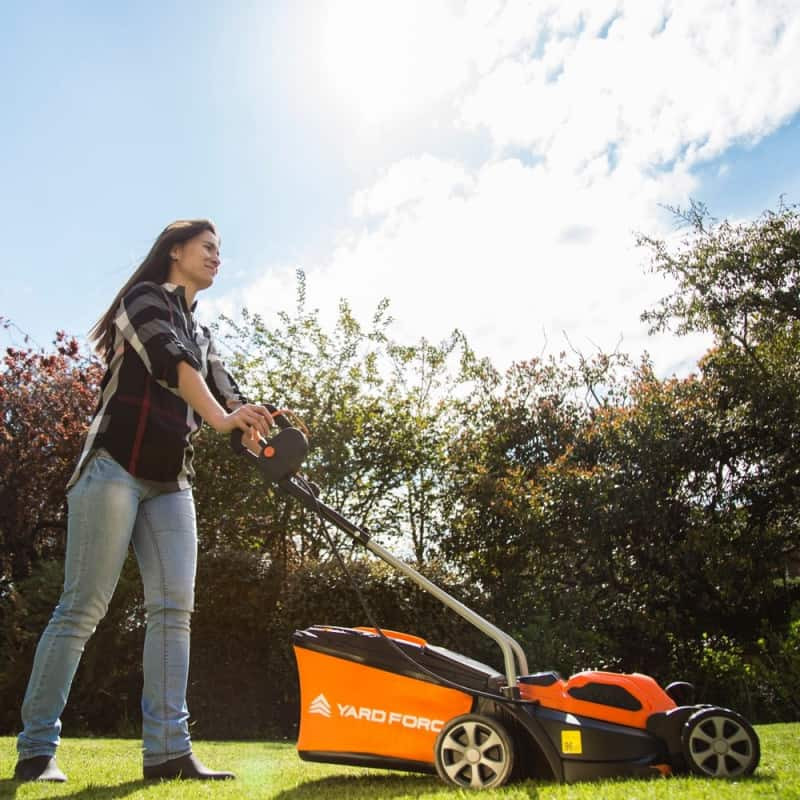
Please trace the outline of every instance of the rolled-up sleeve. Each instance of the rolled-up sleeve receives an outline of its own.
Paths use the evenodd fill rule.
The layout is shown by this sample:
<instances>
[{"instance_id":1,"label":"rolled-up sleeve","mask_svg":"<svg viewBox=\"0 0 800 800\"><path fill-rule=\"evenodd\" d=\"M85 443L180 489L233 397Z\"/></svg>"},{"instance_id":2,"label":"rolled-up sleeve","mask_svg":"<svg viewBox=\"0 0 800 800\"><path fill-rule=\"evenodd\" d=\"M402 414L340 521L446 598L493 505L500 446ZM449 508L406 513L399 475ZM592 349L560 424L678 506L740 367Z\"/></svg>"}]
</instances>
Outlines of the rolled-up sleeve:
<instances>
[{"instance_id":1,"label":"rolled-up sleeve","mask_svg":"<svg viewBox=\"0 0 800 800\"><path fill-rule=\"evenodd\" d=\"M240 405L249 402L241 392L236 382L227 370L219 354L216 349L207 329L203 332L209 337L209 344L207 361L208 367L206 382L210 390L220 404L225 408L232 410Z\"/></svg>"},{"instance_id":2,"label":"rolled-up sleeve","mask_svg":"<svg viewBox=\"0 0 800 800\"><path fill-rule=\"evenodd\" d=\"M140 357L146 368L155 380L175 392L178 386L178 364L183 360L199 371L201 366L196 356L180 340L176 332L174 321L175 312L161 287L151 283L140 283L131 288L122 299L114 322L124 338Z\"/></svg>"}]
</instances>

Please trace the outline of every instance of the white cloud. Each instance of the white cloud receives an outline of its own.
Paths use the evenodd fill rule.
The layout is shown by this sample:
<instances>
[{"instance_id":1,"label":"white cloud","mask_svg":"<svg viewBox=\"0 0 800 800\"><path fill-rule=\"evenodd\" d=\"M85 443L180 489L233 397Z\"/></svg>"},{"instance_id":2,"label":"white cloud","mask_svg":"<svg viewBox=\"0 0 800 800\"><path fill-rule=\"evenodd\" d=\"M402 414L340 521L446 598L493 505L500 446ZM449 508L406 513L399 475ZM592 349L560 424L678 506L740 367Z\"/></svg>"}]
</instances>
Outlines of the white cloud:
<instances>
[{"instance_id":1,"label":"white cloud","mask_svg":"<svg viewBox=\"0 0 800 800\"><path fill-rule=\"evenodd\" d=\"M619 158L631 160L640 170L679 158L689 164L719 155L735 141L760 139L797 111L800 100L800 85L794 78L800 65L800 16L794 3L700 0L693 2L640 2L591 4L591 15L577 3L560 3L541 10L541 5L510 3L491 25L503 29L506 17L514 20L520 35L514 40L496 36L492 59L497 65L483 76L465 98L462 107L464 124L488 129L498 149L510 145L530 147L562 168L580 166L583 156L597 154L614 144ZM538 25L522 27L519 7L539 8ZM596 35L610 21L605 38Z\"/></svg>"},{"instance_id":2,"label":"white cloud","mask_svg":"<svg viewBox=\"0 0 800 800\"><path fill-rule=\"evenodd\" d=\"M198 307L198 313L204 323L210 323L222 314L235 319L243 307L267 317L281 311L289 311L293 308L296 290L296 268L288 265L273 265L261 271L256 278L240 288L229 290L224 289L226 277L223 264L223 271L210 295L203 296Z\"/></svg>"},{"instance_id":3,"label":"white cloud","mask_svg":"<svg viewBox=\"0 0 800 800\"><path fill-rule=\"evenodd\" d=\"M381 294L389 297L402 331L408 335L443 336L455 326L467 331L477 347L489 350L501 362L530 357L541 349L544 335L558 348L564 346L563 330L577 346L589 347L589 340L611 349L621 336L641 335L638 313L655 300L652 281L641 270L642 254L632 253L634 228L651 229L656 223L657 204L675 191L683 192L690 178L678 172L670 180L635 180L623 174L616 180L559 175L542 165L526 166L516 159L494 160L468 175L463 168L426 157L396 164L370 191L359 194L358 203L361 208L380 208L380 222L354 235L336 250L325 273L314 275L311 288L320 299L335 291L352 299L364 314ZM408 184L428 189L409 197Z\"/></svg>"},{"instance_id":4,"label":"white cloud","mask_svg":"<svg viewBox=\"0 0 800 800\"><path fill-rule=\"evenodd\" d=\"M372 218L393 215L400 209L416 204L430 205L444 202L452 197L462 195L472 190L474 180L463 166L435 159L427 154L419 158L398 162L390 167L380 181L369 189L357 192L352 205L355 218Z\"/></svg>"},{"instance_id":5,"label":"white cloud","mask_svg":"<svg viewBox=\"0 0 800 800\"><path fill-rule=\"evenodd\" d=\"M488 2L477 0L454 12L437 3L425 38L452 48L443 74L431 74L424 104L457 91L452 124L488 132L493 144L492 158L477 166L421 153L386 166L378 180L354 195L352 223L323 264L309 269L309 299L330 317L340 296L350 300L358 313L369 315L381 297L389 297L399 336L438 338L459 326L475 347L501 366L539 353L546 339L555 350L565 347L564 333L582 350L614 348L622 336L621 350L636 353L648 348L662 371L692 362L708 344L704 339L648 338L638 315L667 291L667 285L643 269L647 256L633 247L634 231L671 235L660 204L682 204L699 188L691 170L699 163L722 154L734 143L757 141L800 109L800 83L796 79L800 47L800 17L789 2L621 2ZM260 295L292 305L293 276L290 270L274 269L250 289L250 307Z\"/></svg>"}]
</instances>

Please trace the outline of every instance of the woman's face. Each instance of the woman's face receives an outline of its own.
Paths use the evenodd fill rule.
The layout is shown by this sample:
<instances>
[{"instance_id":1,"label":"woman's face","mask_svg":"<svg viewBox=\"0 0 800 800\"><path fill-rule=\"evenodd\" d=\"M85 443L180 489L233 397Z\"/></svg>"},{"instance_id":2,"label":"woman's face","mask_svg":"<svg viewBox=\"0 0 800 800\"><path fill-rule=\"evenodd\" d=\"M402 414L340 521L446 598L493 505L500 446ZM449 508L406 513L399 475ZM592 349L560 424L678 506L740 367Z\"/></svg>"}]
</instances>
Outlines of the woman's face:
<instances>
[{"instance_id":1,"label":"woman's face","mask_svg":"<svg viewBox=\"0 0 800 800\"><path fill-rule=\"evenodd\" d=\"M219 269L220 261L218 237L210 231L206 230L183 243L174 246L170 251L171 263L168 282L184 286L193 293L211 286Z\"/></svg>"}]
</instances>

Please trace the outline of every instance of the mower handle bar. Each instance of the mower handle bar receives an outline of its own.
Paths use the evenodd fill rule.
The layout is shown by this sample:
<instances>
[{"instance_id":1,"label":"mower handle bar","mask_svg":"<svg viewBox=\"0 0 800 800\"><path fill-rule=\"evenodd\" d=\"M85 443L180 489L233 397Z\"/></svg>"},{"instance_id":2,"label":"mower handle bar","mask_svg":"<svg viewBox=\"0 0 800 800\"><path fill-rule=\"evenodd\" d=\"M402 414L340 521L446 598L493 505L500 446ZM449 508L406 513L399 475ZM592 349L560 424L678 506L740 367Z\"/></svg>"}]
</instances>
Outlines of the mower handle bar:
<instances>
[{"instance_id":1,"label":"mower handle bar","mask_svg":"<svg viewBox=\"0 0 800 800\"><path fill-rule=\"evenodd\" d=\"M295 429L282 411L270 404L265 404L281 433L272 441L277 445L281 437L287 437L283 449L292 453L287 465L288 473L270 469L263 449L259 457L242 445L242 432L237 429L232 432L230 442L234 451L256 460L265 476L279 487L286 494L296 499L306 508L331 523L385 562L396 569L498 644L503 654L508 693L517 694L517 676L528 674L527 659L520 645L509 635L432 582L408 564L397 558L373 540L368 532L346 519L343 515L320 500L306 481L295 477L307 448L307 442L300 432ZM519 667L519 673L515 668L515 656Z\"/></svg>"},{"instance_id":2,"label":"mower handle bar","mask_svg":"<svg viewBox=\"0 0 800 800\"><path fill-rule=\"evenodd\" d=\"M375 555L410 579L421 588L435 597L447 607L462 617L498 644L503 654L507 684L510 692L516 692L518 675L527 675L528 669L526 657L520 645L510 636L428 579L407 563L397 558L380 545L373 541L369 533L348 520L337 511L318 499L305 482L301 482L293 476L288 476L277 481L277 486L285 493L296 499L306 508L318 514L358 542ZM515 668L515 656L519 667L519 673Z\"/></svg>"}]
</instances>

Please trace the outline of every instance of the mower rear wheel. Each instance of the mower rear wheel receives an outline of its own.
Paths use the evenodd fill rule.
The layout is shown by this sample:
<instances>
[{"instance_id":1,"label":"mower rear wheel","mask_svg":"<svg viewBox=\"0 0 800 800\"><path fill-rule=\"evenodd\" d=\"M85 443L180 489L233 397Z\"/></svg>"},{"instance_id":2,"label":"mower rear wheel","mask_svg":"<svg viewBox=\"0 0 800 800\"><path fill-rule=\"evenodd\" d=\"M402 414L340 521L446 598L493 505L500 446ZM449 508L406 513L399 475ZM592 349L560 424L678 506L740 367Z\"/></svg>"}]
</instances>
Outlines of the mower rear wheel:
<instances>
[{"instance_id":1,"label":"mower rear wheel","mask_svg":"<svg viewBox=\"0 0 800 800\"><path fill-rule=\"evenodd\" d=\"M698 711L687 720L682 731L683 752L688 766L693 773L710 777L731 778L749 775L755 770L760 758L760 746L758 737L750 724L738 714L728 709L712 707Z\"/></svg>"},{"instance_id":2,"label":"mower rear wheel","mask_svg":"<svg viewBox=\"0 0 800 800\"><path fill-rule=\"evenodd\" d=\"M478 714L466 714L454 718L440 731L435 744L435 763L438 774L444 781L462 788L482 789L502 786L510 777L514 764L514 751L513 740L503 725L494 718Z\"/></svg>"}]
</instances>

